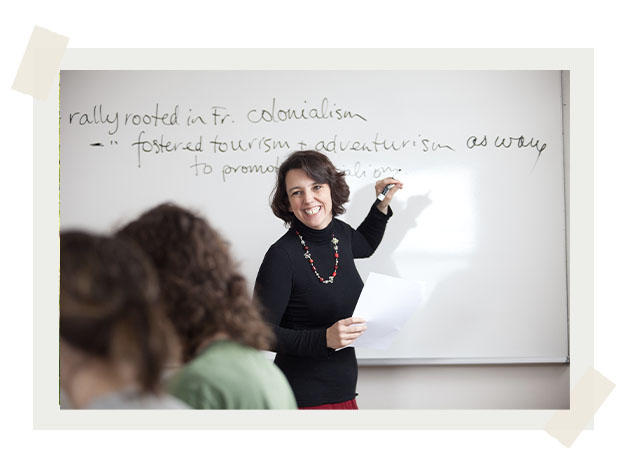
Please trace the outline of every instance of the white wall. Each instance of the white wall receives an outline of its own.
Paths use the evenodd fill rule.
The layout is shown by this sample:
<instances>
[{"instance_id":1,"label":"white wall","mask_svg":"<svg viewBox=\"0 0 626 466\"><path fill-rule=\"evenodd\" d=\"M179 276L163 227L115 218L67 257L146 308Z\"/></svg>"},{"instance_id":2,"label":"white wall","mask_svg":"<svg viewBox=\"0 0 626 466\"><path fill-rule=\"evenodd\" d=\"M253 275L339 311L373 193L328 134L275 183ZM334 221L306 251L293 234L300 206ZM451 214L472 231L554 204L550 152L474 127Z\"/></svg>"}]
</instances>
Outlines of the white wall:
<instances>
[{"instance_id":1,"label":"white wall","mask_svg":"<svg viewBox=\"0 0 626 466\"><path fill-rule=\"evenodd\" d=\"M569 409L569 364L522 365L486 365L476 366L470 365L420 366L359 366L359 376L357 388L359 409Z\"/></svg>"}]
</instances>

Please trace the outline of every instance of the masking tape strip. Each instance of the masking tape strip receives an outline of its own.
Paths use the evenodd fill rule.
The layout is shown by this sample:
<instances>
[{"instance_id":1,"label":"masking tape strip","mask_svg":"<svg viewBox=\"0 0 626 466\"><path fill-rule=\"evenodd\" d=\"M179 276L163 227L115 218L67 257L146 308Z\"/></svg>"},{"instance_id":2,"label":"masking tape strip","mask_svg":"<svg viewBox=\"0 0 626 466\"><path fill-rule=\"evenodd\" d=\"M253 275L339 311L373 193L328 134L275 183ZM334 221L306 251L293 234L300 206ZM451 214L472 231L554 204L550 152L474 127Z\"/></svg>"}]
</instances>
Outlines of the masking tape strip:
<instances>
[{"instance_id":1,"label":"masking tape strip","mask_svg":"<svg viewBox=\"0 0 626 466\"><path fill-rule=\"evenodd\" d=\"M32 96L41 100L46 100L55 77L59 70L61 61L70 39L48 30L35 26L13 84L12 89Z\"/></svg>"},{"instance_id":2,"label":"masking tape strip","mask_svg":"<svg viewBox=\"0 0 626 466\"><path fill-rule=\"evenodd\" d=\"M616 385L607 379L594 369L590 368L577 384L572 392L570 402L570 410L562 412L557 412L546 425L545 430L564 445L569 448Z\"/></svg>"}]
</instances>

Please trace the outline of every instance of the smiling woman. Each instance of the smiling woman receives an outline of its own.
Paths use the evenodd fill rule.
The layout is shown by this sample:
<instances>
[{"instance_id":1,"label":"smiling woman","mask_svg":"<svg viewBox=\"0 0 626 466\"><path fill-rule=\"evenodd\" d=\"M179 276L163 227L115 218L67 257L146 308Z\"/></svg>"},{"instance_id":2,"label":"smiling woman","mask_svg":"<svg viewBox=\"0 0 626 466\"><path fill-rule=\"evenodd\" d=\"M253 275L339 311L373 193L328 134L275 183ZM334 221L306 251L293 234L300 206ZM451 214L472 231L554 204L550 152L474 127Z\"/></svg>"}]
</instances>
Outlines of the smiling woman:
<instances>
[{"instance_id":1,"label":"smiling woman","mask_svg":"<svg viewBox=\"0 0 626 466\"><path fill-rule=\"evenodd\" d=\"M314 229L321 229L326 228L331 221L333 216L332 209L332 201L330 187L328 183L320 183L310 178L304 170L300 169L292 169L287 173L285 182L289 201L289 211L293 213L297 219L307 226Z\"/></svg>"},{"instance_id":2,"label":"smiling woman","mask_svg":"<svg viewBox=\"0 0 626 466\"><path fill-rule=\"evenodd\" d=\"M377 181L375 189L378 196L387 184L395 184L381 201L376 201L363 222L356 230L334 217L345 212L343 205L348 201L350 192L343 172L338 171L326 155L313 151L294 152L280 165L273 194L272 211L291 228L268 251L259 270L255 286L255 293L264 307L265 318L276 334L276 364L285 374L294 392L299 408L342 409L356 409L357 364L354 347L343 348L354 342L366 329L363 318L351 317L363 285L354 263L355 258L369 257L376 249L383 237L387 221L393 215L387 206L397 190L402 188L402 183L392 178Z\"/></svg>"}]
</instances>

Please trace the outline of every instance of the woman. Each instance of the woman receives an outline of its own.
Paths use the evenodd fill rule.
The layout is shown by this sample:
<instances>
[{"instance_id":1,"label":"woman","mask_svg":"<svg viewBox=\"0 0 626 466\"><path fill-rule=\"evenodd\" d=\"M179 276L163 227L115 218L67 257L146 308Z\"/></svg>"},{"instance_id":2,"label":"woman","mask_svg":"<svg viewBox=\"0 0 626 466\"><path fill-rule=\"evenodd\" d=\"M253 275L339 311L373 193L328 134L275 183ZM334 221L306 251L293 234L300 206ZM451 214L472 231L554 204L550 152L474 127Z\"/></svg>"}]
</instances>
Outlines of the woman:
<instances>
[{"instance_id":1,"label":"woman","mask_svg":"<svg viewBox=\"0 0 626 466\"><path fill-rule=\"evenodd\" d=\"M141 250L118 239L77 232L63 232L60 236L60 375L62 407L99 409L188 408L185 404L161 391L162 373L166 363L170 362L176 350L175 337L169 323L159 308L159 292L157 274Z\"/></svg>"},{"instance_id":2,"label":"woman","mask_svg":"<svg viewBox=\"0 0 626 466\"><path fill-rule=\"evenodd\" d=\"M197 409L285 409L296 408L294 396L283 374L259 350L269 349L273 337L271 331L263 321L246 288L245 279L237 271L228 251L228 246L216 231L201 217L172 204L163 204L148 211L120 231L119 235L134 241L146 252L156 266L162 287L166 311L176 330L183 350L181 362L186 364L169 382L170 393Z\"/></svg>"},{"instance_id":3,"label":"woman","mask_svg":"<svg viewBox=\"0 0 626 466\"><path fill-rule=\"evenodd\" d=\"M275 362L286 375L294 391L299 408L357 409L356 399L357 366L354 347L334 351L354 342L366 328L364 320L358 317L351 317L364 284L354 264L354 259L368 257L375 251L383 236L387 221L392 214L388 203L403 183L392 178L387 178L376 183L376 194L380 195L387 184L396 184L386 194L383 200L375 202L364 221L356 230L334 217L345 212L343 205L348 201L349 191L343 172L339 172L325 155L314 151L299 151L289 156L279 168L271 206L274 214L292 228L267 250L257 277L254 291L266 309L267 321L273 326L277 338Z\"/></svg>"}]
</instances>

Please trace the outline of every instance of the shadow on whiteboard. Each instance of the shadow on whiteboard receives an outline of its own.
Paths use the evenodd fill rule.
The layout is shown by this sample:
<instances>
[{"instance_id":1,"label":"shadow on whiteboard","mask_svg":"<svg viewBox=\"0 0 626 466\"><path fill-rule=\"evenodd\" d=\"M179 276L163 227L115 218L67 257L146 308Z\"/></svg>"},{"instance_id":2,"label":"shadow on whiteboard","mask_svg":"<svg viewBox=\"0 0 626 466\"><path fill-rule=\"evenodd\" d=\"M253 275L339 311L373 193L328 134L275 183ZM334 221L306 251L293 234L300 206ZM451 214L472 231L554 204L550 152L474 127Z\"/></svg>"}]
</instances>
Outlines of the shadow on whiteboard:
<instances>
[{"instance_id":1,"label":"shadow on whiteboard","mask_svg":"<svg viewBox=\"0 0 626 466\"><path fill-rule=\"evenodd\" d=\"M408 233L418 226L418 219L423 212L433 201L427 195L414 195L403 201L394 199L392 207L393 216L388 225L383 240L374 254L369 258L357 261L357 266L363 281L367 278L370 272L375 272L396 277L401 277L400 271L395 258L395 252L405 239ZM355 229L359 226L374 201L374 192L373 184L363 188L352 194L350 203L347 208L343 219Z\"/></svg>"}]
</instances>

